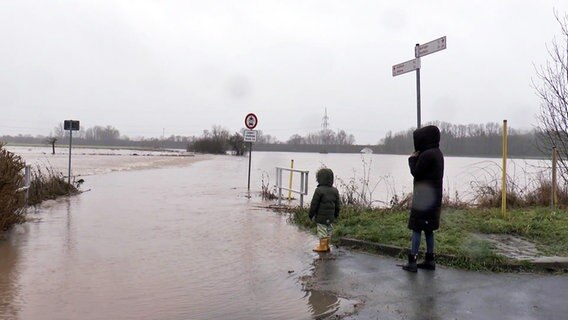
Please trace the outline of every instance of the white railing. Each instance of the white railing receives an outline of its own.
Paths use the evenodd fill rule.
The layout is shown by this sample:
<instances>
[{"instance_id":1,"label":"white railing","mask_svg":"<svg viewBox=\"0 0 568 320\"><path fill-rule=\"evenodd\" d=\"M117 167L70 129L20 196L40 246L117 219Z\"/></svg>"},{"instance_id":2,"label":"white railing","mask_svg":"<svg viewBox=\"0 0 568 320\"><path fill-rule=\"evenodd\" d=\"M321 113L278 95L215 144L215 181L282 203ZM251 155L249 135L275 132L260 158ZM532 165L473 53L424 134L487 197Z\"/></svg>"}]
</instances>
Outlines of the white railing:
<instances>
[{"instance_id":1,"label":"white railing","mask_svg":"<svg viewBox=\"0 0 568 320\"><path fill-rule=\"evenodd\" d=\"M308 177L309 171L299 170L287 168L276 167L276 187L278 191L278 204L281 205L282 195L282 190L289 191L300 195L300 206L303 207L303 200L304 196L308 194ZM295 189L291 184L287 187L283 185L283 172L290 172L291 177L293 177L294 174L299 173L300 179L299 189Z\"/></svg>"},{"instance_id":2,"label":"white railing","mask_svg":"<svg viewBox=\"0 0 568 320\"><path fill-rule=\"evenodd\" d=\"M29 194L29 190L31 183L31 167L30 165L26 165L25 168L24 182L24 186L17 189L16 188L16 192L21 192L25 191L25 199L26 205L28 200Z\"/></svg>"}]
</instances>

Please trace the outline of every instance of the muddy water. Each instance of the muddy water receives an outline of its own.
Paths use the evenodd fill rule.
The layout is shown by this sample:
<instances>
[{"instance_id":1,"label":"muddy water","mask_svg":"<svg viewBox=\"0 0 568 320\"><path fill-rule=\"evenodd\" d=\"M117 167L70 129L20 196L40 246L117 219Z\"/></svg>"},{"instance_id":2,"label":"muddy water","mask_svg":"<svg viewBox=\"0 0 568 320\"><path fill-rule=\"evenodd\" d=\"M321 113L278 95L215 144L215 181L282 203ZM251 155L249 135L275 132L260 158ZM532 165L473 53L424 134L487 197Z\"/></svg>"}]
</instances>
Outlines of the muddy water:
<instances>
[{"instance_id":1,"label":"muddy water","mask_svg":"<svg viewBox=\"0 0 568 320\"><path fill-rule=\"evenodd\" d=\"M137 171L117 172L87 177L82 189L92 189L78 196L45 203L33 215L37 220L14 228L0 243L0 319L311 319L315 313L333 313L338 303L336 298L327 296L323 300L302 291L301 277L310 274L314 255L311 250L316 238L288 224L285 217L261 208L259 197L246 198L246 182L247 158L218 157L189 166Z\"/></svg>"},{"instance_id":2,"label":"muddy water","mask_svg":"<svg viewBox=\"0 0 568 320\"><path fill-rule=\"evenodd\" d=\"M199 157L153 154L145 156L122 152L110 154L98 151L74 151L73 172L86 180L81 189L89 191L78 196L45 203L32 215L36 220L17 227L0 240L0 319L305 319L349 312L351 302L325 292L303 291L303 279L312 272L312 263L316 257L311 251L316 238L288 224L285 217L263 209L258 194L264 178L266 184L274 185L274 166L288 166L291 158L296 160L296 168L310 170L310 197L315 185L313 179L315 171L323 165L333 168L339 178L347 181L352 177L360 178L365 167L371 168L372 181L379 181L374 198L387 201L393 193L409 191L411 181L407 169L405 156L372 155L368 156L272 153L253 153L251 185L252 198L246 197L247 158L219 157L191 164ZM486 172L488 159L448 158L445 184L458 191L453 181L467 183L478 178L476 172ZM65 154L49 155L48 150L26 149L21 154L31 163L47 163L66 173L67 158Z\"/></svg>"}]
</instances>

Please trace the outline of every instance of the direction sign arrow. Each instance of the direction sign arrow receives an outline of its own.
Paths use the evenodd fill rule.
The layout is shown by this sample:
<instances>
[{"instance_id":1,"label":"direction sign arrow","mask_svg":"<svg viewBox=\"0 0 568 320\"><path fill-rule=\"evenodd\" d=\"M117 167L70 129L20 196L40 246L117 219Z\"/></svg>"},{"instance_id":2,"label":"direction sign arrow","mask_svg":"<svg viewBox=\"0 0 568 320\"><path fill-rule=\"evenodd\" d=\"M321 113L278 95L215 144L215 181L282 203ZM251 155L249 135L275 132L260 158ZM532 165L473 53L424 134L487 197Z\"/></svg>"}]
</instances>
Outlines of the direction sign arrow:
<instances>
[{"instance_id":1,"label":"direction sign arrow","mask_svg":"<svg viewBox=\"0 0 568 320\"><path fill-rule=\"evenodd\" d=\"M432 53L446 49L446 36L437 39L421 45L416 46L415 49L415 55L417 58L425 56Z\"/></svg>"},{"instance_id":2,"label":"direction sign arrow","mask_svg":"<svg viewBox=\"0 0 568 320\"><path fill-rule=\"evenodd\" d=\"M392 66L392 73L393 77L396 76L418 69L421 67L420 60L419 58L416 58L411 60Z\"/></svg>"}]
</instances>

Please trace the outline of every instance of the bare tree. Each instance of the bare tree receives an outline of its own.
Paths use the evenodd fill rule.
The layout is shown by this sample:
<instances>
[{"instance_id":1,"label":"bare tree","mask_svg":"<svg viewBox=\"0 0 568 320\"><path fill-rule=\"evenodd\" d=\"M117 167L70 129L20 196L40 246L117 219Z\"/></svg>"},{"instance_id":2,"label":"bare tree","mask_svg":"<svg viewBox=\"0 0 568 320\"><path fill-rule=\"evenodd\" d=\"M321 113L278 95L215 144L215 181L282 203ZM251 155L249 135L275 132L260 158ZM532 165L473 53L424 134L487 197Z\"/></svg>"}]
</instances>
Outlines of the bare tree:
<instances>
[{"instance_id":1,"label":"bare tree","mask_svg":"<svg viewBox=\"0 0 568 320\"><path fill-rule=\"evenodd\" d=\"M559 160L560 174L564 181L568 183L568 81L568 16L566 13L562 18L555 9L554 15L560 27L561 31L560 39L553 38L551 44L546 46L550 58L545 65L535 69L538 79L538 83L532 82L537 95L540 99L540 112L538 116L538 123L537 128L539 132L544 138L541 142L542 151L549 153L552 147L556 147L560 155Z\"/></svg>"},{"instance_id":2,"label":"bare tree","mask_svg":"<svg viewBox=\"0 0 568 320\"><path fill-rule=\"evenodd\" d=\"M55 137L49 137L47 138L46 139L46 143L50 144L52 147L52 153L54 156L55 152L55 145L58 139Z\"/></svg>"}]
</instances>

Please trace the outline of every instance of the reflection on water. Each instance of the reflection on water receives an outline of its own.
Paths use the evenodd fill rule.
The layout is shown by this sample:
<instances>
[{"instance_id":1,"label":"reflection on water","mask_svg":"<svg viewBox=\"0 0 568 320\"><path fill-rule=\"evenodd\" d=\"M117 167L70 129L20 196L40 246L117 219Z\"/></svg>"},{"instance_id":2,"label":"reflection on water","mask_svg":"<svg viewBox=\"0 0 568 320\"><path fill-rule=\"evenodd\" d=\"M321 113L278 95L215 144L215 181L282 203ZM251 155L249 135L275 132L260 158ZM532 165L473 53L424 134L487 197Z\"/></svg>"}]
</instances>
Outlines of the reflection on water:
<instances>
[{"instance_id":1,"label":"reflection on water","mask_svg":"<svg viewBox=\"0 0 568 320\"><path fill-rule=\"evenodd\" d=\"M245 198L247 159L220 157L213 160L197 163L189 167L113 173L88 177L85 188L92 190L78 196L46 202L37 213L41 220L28 223L22 232L10 232L8 241L1 241L0 318L35 319L98 319L311 319L313 310L306 304L298 277L309 274L314 255L311 250L316 238L287 223L286 216L275 214L259 207L259 197ZM328 304L331 311L337 304Z\"/></svg>"},{"instance_id":2,"label":"reflection on water","mask_svg":"<svg viewBox=\"0 0 568 320\"><path fill-rule=\"evenodd\" d=\"M18 300L19 296L18 287L18 281L17 274L15 271L15 267L18 262L18 250L10 240L0 237L0 319L8 318L6 319L15 318L18 313L18 307L23 303Z\"/></svg>"},{"instance_id":3,"label":"reflection on water","mask_svg":"<svg viewBox=\"0 0 568 320\"><path fill-rule=\"evenodd\" d=\"M308 294L308 302L310 311L316 319L320 319L328 317L332 315L339 310L340 306L338 297L333 294L319 291L315 290L311 290Z\"/></svg>"}]
</instances>

